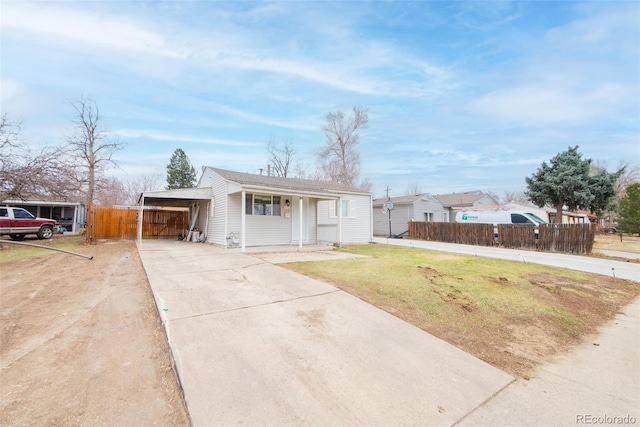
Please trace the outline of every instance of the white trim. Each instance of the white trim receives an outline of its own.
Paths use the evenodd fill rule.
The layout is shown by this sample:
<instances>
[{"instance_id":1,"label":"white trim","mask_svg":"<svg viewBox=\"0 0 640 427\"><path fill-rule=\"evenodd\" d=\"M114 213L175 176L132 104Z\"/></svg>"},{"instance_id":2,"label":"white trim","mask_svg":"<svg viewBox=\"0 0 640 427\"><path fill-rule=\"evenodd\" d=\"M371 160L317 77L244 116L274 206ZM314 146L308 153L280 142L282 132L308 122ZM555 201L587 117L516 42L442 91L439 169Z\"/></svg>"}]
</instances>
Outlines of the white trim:
<instances>
[{"instance_id":1,"label":"white trim","mask_svg":"<svg viewBox=\"0 0 640 427\"><path fill-rule=\"evenodd\" d=\"M229 199L228 192L224 197L224 204L223 202L224 210L224 232L222 238L225 243L225 247L229 247L229 240L226 240L226 237L229 236L229 229L228 225L229 221L229 217L228 213L229 209ZM228 187L228 181L225 180L224 184L225 186L225 192L227 192Z\"/></svg>"},{"instance_id":2,"label":"white trim","mask_svg":"<svg viewBox=\"0 0 640 427\"><path fill-rule=\"evenodd\" d=\"M303 237L304 239L303 228L304 224L303 217L303 202L304 198L299 196L299 242L298 246L301 250L303 246Z\"/></svg>"},{"instance_id":3,"label":"white trim","mask_svg":"<svg viewBox=\"0 0 640 427\"><path fill-rule=\"evenodd\" d=\"M331 218L335 218L337 217L336 212L338 201L342 199L337 199L339 200L330 201L328 205L328 217Z\"/></svg>"},{"instance_id":4,"label":"white trim","mask_svg":"<svg viewBox=\"0 0 640 427\"><path fill-rule=\"evenodd\" d=\"M340 207L339 215L337 215L337 242L339 247L343 246L342 245L342 198L341 196L338 200L338 204Z\"/></svg>"}]
</instances>

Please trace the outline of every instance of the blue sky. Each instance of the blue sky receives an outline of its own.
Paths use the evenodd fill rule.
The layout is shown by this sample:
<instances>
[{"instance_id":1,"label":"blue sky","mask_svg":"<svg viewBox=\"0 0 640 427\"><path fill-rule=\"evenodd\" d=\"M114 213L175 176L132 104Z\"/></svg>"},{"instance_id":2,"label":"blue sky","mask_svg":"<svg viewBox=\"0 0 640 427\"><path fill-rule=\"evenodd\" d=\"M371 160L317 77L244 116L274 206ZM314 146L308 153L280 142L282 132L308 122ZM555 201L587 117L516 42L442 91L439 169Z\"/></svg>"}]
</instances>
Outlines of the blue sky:
<instances>
[{"instance_id":1,"label":"blue sky","mask_svg":"<svg viewBox=\"0 0 640 427\"><path fill-rule=\"evenodd\" d=\"M585 157L607 162L611 171L622 161L640 163L640 2L609 1L603 2L436 2L298 1L276 2L87 2L1 2L1 108L11 119L23 121L23 138L32 146L64 143L73 115L69 102L83 95L96 100L111 136L127 145L117 156L120 166L109 173L118 176L158 173L164 175L172 151L182 147L198 171L204 165L255 173L266 166L268 140L289 140L295 145L297 160L311 172L324 139L321 129L328 111L348 111L356 104L369 109L370 121L360 141L362 176L372 180L376 197L389 185L393 196L404 195L409 186L418 185L423 191L438 194L478 190L502 193L525 190L525 181L543 161L577 143Z\"/></svg>"}]
</instances>

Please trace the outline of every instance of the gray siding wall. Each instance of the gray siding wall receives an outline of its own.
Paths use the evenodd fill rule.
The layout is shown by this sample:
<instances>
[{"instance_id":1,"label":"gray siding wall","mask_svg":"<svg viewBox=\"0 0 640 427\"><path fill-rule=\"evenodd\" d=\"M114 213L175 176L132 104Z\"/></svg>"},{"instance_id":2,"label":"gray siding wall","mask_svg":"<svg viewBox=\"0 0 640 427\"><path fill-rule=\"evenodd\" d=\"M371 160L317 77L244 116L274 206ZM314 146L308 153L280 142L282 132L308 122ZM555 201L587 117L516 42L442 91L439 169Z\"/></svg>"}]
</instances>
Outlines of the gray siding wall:
<instances>
[{"instance_id":1,"label":"gray siding wall","mask_svg":"<svg viewBox=\"0 0 640 427\"><path fill-rule=\"evenodd\" d=\"M227 192L226 185L226 180L208 169L205 169L198 186L201 187L212 187L212 197L209 215L209 222L207 232L207 242L222 246L226 246L227 242L226 238L227 234L226 209ZM206 209L206 205L200 209ZM203 226L206 223L202 222Z\"/></svg>"},{"instance_id":2,"label":"gray siding wall","mask_svg":"<svg viewBox=\"0 0 640 427\"><path fill-rule=\"evenodd\" d=\"M246 215L246 246L279 245L286 245L291 243L291 220L280 216Z\"/></svg>"},{"instance_id":3,"label":"gray siding wall","mask_svg":"<svg viewBox=\"0 0 640 427\"><path fill-rule=\"evenodd\" d=\"M443 222L444 220L443 213L444 209L441 203L433 198L428 197L424 199L417 200L414 206L414 216L413 214L414 221L419 222L426 221L425 212L433 212L433 222Z\"/></svg>"},{"instance_id":4,"label":"gray siding wall","mask_svg":"<svg viewBox=\"0 0 640 427\"><path fill-rule=\"evenodd\" d=\"M408 230L408 223L411 221L421 222L426 221L426 217L425 213L429 212L433 213L433 222L443 222L445 210L440 202L431 196L426 196L415 201L411 204L395 205L391 213L391 231L392 235L397 235ZM380 207L373 208L373 221L374 235L386 236L389 235L389 218L388 213L383 213ZM453 218L449 218L450 223Z\"/></svg>"},{"instance_id":5,"label":"gray siding wall","mask_svg":"<svg viewBox=\"0 0 640 427\"><path fill-rule=\"evenodd\" d=\"M245 217L246 234L245 241L245 246L284 245L292 244L292 219L284 217L284 209L282 209L283 214L279 216L247 215ZM241 237L242 194L240 193L229 195L228 226L229 232L235 232ZM293 200L290 196L281 195L282 203L286 199ZM309 224L313 224L311 215L309 218ZM297 209L294 203L290 209ZM310 231L309 235L310 241L312 235Z\"/></svg>"},{"instance_id":6,"label":"gray siding wall","mask_svg":"<svg viewBox=\"0 0 640 427\"><path fill-rule=\"evenodd\" d=\"M479 200L472 205L475 206L486 206L495 205L495 203L489 196L485 195Z\"/></svg>"},{"instance_id":7,"label":"gray siding wall","mask_svg":"<svg viewBox=\"0 0 640 427\"><path fill-rule=\"evenodd\" d=\"M408 229L408 223L414 215L412 205L396 205L391 211L391 233L394 235L400 234ZM373 212L374 228L374 235L387 236L389 235L389 213L384 213L381 208L376 207Z\"/></svg>"},{"instance_id":8,"label":"gray siding wall","mask_svg":"<svg viewBox=\"0 0 640 427\"><path fill-rule=\"evenodd\" d=\"M355 218L342 218L342 243L367 243L371 241L372 236L371 223L372 219L371 196L349 195L343 197L343 200L352 200L355 205ZM318 202L318 242L323 243L333 243L337 242L337 218L329 218L329 203L335 203L332 201L322 200Z\"/></svg>"}]
</instances>

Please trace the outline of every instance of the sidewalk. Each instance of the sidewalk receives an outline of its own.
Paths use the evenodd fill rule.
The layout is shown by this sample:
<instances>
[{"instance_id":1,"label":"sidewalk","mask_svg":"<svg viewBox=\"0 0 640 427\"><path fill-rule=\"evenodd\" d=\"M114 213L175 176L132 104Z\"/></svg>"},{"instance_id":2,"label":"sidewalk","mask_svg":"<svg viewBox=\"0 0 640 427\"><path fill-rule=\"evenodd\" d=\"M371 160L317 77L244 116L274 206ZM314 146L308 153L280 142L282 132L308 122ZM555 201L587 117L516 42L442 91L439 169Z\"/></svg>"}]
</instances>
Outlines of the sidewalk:
<instances>
[{"instance_id":1,"label":"sidewalk","mask_svg":"<svg viewBox=\"0 0 640 427\"><path fill-rule=\"evenodd\" d=\"M542 367L530 381L518 379L456 425L462 426L572 426L589 424L610 425L637 425L640 421L640 298L625 308L614 321L602 329L599 335L553 364Z\"/></svg>"},{"instance_id":2,"label":"sidewalk","mask_svg":"<svg viewBox=\"0 0 640 427\"><path fill-rule=\"evenodd\" d=\"M635 281L640 281L640 264L592 257L554 253L541 252L480 246L466 245L429 241L406 239L392 239L381 237L377 237L372 240L379 244L387 244L412 247L470 255L504 259L522 262L527 262L553 266L622 278Z\"/></svg>"}]
</instances>

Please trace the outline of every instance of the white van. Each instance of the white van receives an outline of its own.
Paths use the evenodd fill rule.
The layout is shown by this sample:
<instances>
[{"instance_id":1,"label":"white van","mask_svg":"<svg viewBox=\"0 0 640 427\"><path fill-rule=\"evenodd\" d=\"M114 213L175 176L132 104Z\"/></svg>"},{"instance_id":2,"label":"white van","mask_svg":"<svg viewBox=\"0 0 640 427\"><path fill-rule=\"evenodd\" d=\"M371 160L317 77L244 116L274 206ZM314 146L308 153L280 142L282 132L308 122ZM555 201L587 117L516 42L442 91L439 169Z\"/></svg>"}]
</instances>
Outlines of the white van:
<instances>
[{"instance_id":1,"label":"white van","mask_svg":"<svg viewBox=\"0 0 640 427\"><path fill-rule=\"evenodd\" d=\"M499 224L532 224L537 226L546 223L544 220L531 213L516 211L491 210L479 211L461 211L456 214L455 222L460 223L478 223L498 225Z\"/></svg>"}]
</instances>

